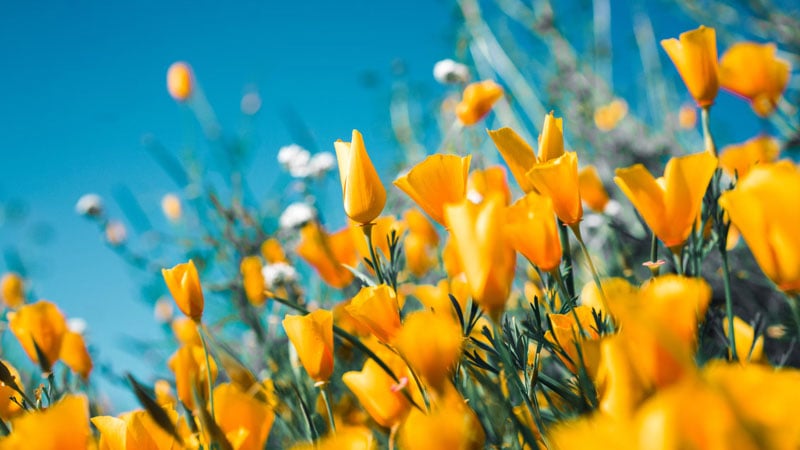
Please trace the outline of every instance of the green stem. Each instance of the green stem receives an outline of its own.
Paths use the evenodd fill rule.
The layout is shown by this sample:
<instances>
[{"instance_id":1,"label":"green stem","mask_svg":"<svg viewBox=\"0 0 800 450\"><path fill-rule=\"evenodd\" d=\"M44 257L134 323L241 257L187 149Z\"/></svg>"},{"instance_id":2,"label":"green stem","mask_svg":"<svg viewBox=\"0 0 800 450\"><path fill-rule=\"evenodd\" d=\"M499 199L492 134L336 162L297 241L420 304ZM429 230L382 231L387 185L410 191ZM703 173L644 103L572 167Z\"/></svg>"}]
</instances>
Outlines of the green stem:
<instances>
[{"instance_id":1,"label":"green stem","mask_svg":"<svg viewBox=\"0 0 800 450\"><path fill-rule=\"evenodd\" d=\"M569 297L563 277L561 275L559 270L557 268L550 273L556 281L556 285L560 295L562 298L562 307L567 302L571 302L571 297Z\"/></svg>"},{"instance_id":2,"label":"green stem","mask_svg":"<svg viewBox=\"0 0 800 450\"><path fill-rule=\"evenodd\" d=\"M573 297L575 293L572 257L568 232L564 223L558 218L558 224L559 236L562 248L562 260L564 263L564 269L566 273L565 278L569 300Z\"/></svg>"},{"instance_id":3,"label":"green stem","mask_svg":"<svg viewBox=\"0 0 800 450\"><path fill-rule=\"evenodd\" d=\"M792 313L795 324L797 328L796 333L797 331L797 336L800 336L800 308L798 308L798 297L790 294L785 293L787 300L789 306Z\"/></svg>"},{"instance_id":4,"label":"green stem","mask_svg":"<svg viewBox=\"0 0 800 450\"><path fill-rule=\"evenodd\" d=\"M724 247L724 245L722 245L720 250L722 259L722 274L725 298L726 311L728 326L728 339L732 360L737 361L738 357L736 346L734 326L734 315L732 297L730 282L730 271L728 261L727 252Z\"/></svg>"},{"instance_id":5,"label":"green stem","mask_svg":"<svg viewBox=\"0 0 800 450\"><path fill-rule=\"evenodd\" d=\"M323 401L325 405L328 417L331 434L336 434L336 427L330 400L329 395L330 397L329 384L326 382L322 382L318 384Z\"/></svg>"},{"instance_id":6,"label":"green stem","mask_svg":"<svg viewBox=\"0 0 800 450\"><path fill-rule=\"evenodd\" d=\"M658 264L656 264L658 260L658 241L656 236L654 232L653 232L651 240L650 256L650 260L651 264L649 267L653 279L659 275L660 268Z\"/></svg>"},{"instance_id":7,"label":"green stem","mask_svg":"<svg viewBox=\"0 0 800 450\"><path fill-rule=\"evenodd\" d=\"M205 360L209 402L211 417L216 421L215 410L213 395L213 387L212 374L209 354L205 337L203 332L202 325L199 321L197 324L197 331L201 339L202 346Z\"/></svg>"},{"instance_id":8,"label":"green stem","mask_svg":"<svg viewBox=\"0 0 800 450\"><path fill-rule=\"evenodd\" d=\"M582 237L578 224L574 224L571 228L578 242L584 256L588 264L595 284L598 290L604 308L610 320L611 320L610 309L602 285L599 275L583 238Z\"/></svg>"},{"instance_id":9,"label":"green stem","mask_svg":"<svg viewBox=\"0 0 800 450\"><path fill-rule=\"evenodd\" d=\"M705 146L705 150L716 156L714 157L718 156L716 146L712 135L710 130L709 121L709 114L710 106L706 106L701 109L701 118L704 140Z\"/></svg>"},{"instance_id":10,"label":"green stem","mask_svg":"<svg viewBox=\"0 0 800 450\"><path fill-rule=\"evenodd\" d=\"M370 253L371 261L373 265L373 269L375 273L378 280L378 284L384 284L384 278L377 256L373 242L372 235L373 223L363 224L362 230L365 235L369 249Z\"/></svg>"}]
</instances>

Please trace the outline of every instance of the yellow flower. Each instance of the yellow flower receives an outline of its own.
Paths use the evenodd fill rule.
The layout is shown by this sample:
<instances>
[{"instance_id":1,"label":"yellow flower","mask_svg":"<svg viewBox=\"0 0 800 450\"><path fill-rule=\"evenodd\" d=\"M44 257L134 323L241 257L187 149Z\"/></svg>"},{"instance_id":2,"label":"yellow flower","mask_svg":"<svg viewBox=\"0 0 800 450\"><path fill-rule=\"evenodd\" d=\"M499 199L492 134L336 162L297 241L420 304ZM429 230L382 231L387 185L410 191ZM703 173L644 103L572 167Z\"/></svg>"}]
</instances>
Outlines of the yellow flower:
<instances>
[{"instance_id":1,"label":"yellow flower","mask_svg":"<svg viewBox=\"0 0 800 450\"><path fill-rule=\"evenodd\" d=\"M463 312L466 306L466 302L469 295L469 292L457 292L461 286L468 290L468 286L457 283L450 283L445 279L434 285L418 285L413 287L412 294L426 309L438 314L457 320L455 310L449 296L451 293L451 284L453 288L452 294L458 301Z\"/></svg>"},{"instance_id":2,"label":"yellow flower","mask_svg":"<svg viewBox=\"0 0 800 450\"><path fill-rule=\"evenodd\" d=\"M64 336L67 330L66 321L62 313L55 304L44 300L23 306L15 312L9 314L9 327L20 343L31 360L47 370L58 361ZM40 361L34 346L34 341L40 349L47 360L46 364Z\"/></svg>"},{"instance_id":3,"label":"yellow flower","mask_svg":"<svg viewBox=\"0 0 800 450\"><path fill-rule=\"evenodd\" d=\"M673 38L660 41L662 46L673 62L692 96L700 107L707 107L713 104L719 88L719 70L717 60L716 34L714 29L701 26L698 29L682 33L678 39Z\"/></svg>"},{"instance_id":4,"label":"yellow flower","mask_svg":"<svg viewBox=\"0 0 800 450\"><path fill-rule=\"evenodd\" d=\"M395 216L383 216L376 219L372 222L371 235L372 241L375 251L380 253L388 259L390 252L388 240L393 230L399 238L405 232L405 224L401 221L397 220ZM353 242L361 258L371 259L371 253L364 234L364 228L358 225L351 223L350 229Z\"/></svg>"},{"instance_id":5,"label":"yellow flower","mask_svg":"<svg viewBox=\"0 0 800 450\"><path fill-rule=\"evenodd\" d=\"M296 249L297 254L315 269L324 282L335 288L341 289L349 285L354 279L353 274L342 265L356 266L358 259L356 253L356 247L349 228L345 228L330 235L324 230L320 224L314 221L307 224L300 231L300 242Z\"/></svg>"},{"instance_id":6,"label":"yellow flower","mask_svg":"<svg viewBox=\"0 0 800 450\"><path fill-rule=\"evenodd\" d=\"M596 212L602 213L609 201L609 196L595 167L589 164L578 172L580 196L583 202L585 202L590 209Z\"/></svg>"},{"instance_id":7,"label":"yellow flower","mask_svg":"<svg viewBox=\"0 0 800 450\"><path fill-rule=\"evenodd\" d=\"M167 450L180 447L173 437L159 426L146 411L136 410L116 417L110 416L101 416L93 417L91 421L100 433L99 450L127 450L138 449ZM174 410L168 409L167 413L173 421L179 420L177 414Z\"/></svg>"},{"instance_id":8,"label":"yellow flower","mask_svg":"<svg viewBox=\"0 0 800 450\"><path fill-rule=\"evenodd\" d=\"M317 310L304 316L292 315L287 315L282 322L288 338L294 346L303 365L310 377L318 382L328 381L333 371L334 362L333 353L333 317L331 312L326 310Z\"/></svg>"},{"instance_id":9,"label":"yellow flower","mask_svg":"<svg viewBox=\"0 0 800 450\"><path fill-rule=\"evenodd\" d=\"M788 83L790 76L791 66L789 62L776 56L776 44L759 44L751 42L738 42L731 46L720 59L719 67L720 81L722 88L749 100L754 111L759 117L767 117L773 112L780 98Z\"/></svg>"},{"instance_id":10,"label":"yellow flower","mask_svg":"<svg viewBox=\"0 0 800 450\"><path fill-rule=\"evenodd\" d=\"M734 337L737 353L740 361L747 362L761 362L764 357L763 351L764 343L763 335L759 335L754 341L755 335L755 330L746 322L737 316L733 318ZM727 338L730 334L730 329L727 319L723 319L723 330Z\"/></svg>"},{"instance_id":11,"label":"yellow flower","mask_svg":"<svg viewBox=\"0 0 800 450\"><path fill-rule=\"evenodd\" d=\"M186 62L174 62L169 68L167 74L167 86L169 94L176 100L182 102L187 100L192 94L194 90L194 79L191 67Z\"/></svg>"},{"instance_id":12,"label":"yellow flower","mask_svg":"<svg viewBox=\"0 0 800 450\"><path fill-rule=\"evenodd\" d=\"M2 279L0 279L0 300L9 308L16 308L22 305L25 301L25 297L24 282L21 276L12 272L10 272L3 275Z\"/></svg>"},{"instance_id":13,"label":"yellow flower","mask_svg":"<svg viewBox=\"0 0 800 450\"><path fill-rule=\"evenodd\" d=\"M747 176L741 179L733 190L723 193L720 199L720 204L728 213L731 220L747 243L762 271L782 290L791 294L800 293L800 235L797 231L797 225L800 221L800 209L793 207L797 202L796 196L800 189L800 171L790 163L780 163L759 165L751 169Z\"/></svg>"},{"instance_id":14,"label":"yellow flower","mask_svg":"<svg viewBox=\"0 0 800 450\"><path fill-rule=\"evenodd\" d=\"M88 351L82 335L71 331L68 331L64 333L59 356L62 362L68 366L73 371L81 376L86 381L93 368L93 363Z\"/></svg>"},{"instance_id":15,"label":"yellow flower","mask_svg":"<svg viewBox=\"0 0 800 450\"><path fill-rule=\"evenodd\" d=\"M461 328L450 318L428 311L418 311L408 315L405 319L402 327L395 340L395 345L413 369L435 389L439 389L447 379L452 369L460 359L463 341Z\"/></svg>"},{"instance_id":16,"label":"yellow flower","mask_svg":"<svg viewBox=\"0 0 800 450\"><path fill-rule=\"evenodd\" d=\"M381 426L390 428L402 420L411 407L411 405L402 393L400 386L372 359L367 359L361 371L350 371L343 374L342 381L353 393L370 416ZM395 374L409 381L408 369L402 359L388 352L385 357L381 358L392 370Z\"/></svg>"},{"instance_id":17,"label":"yellow flower","mask_svg":"<svg viewBox=\"0 0 800 450\"><path fill-rule=\"evenodd\" d=\"M739 179L744 178L750 169L758 164L765 164L773 162L777 160L780 152L780 147L778 141L771 137L764 135L760 135L741 144L728 146L722 149L719 161L721 167L732 177L737 176Z\"/></svg>"},{"instance_id":18,"label":"yellow flower","mask_svg":"<svg viewBox=\"0 0 800 450\"><path fill-rule=\"evenodd\" d=\"M461 397L451 383L447 383L443 393L434 400L431 412L426 414L416 409L412 409L401 428L399 438L400 448L418 450L475 450L484 448L485 434L483 428L474 412Z\"/></svg>"},{"instance_id":19,"label":"yellow flower","mask_svg":"<svg viewBox=\"0 0 800 450\"><path fill-rule=\"evenodd\" d=\"M18 403L19 401L21 404L21 397L17 391L7 384L0 382L0 420L7 421L22 411L22 410ZM0 360L0 364L3 364L9 371L18 387L24 389L19 373L7 360ZM18 401L12 401L12 398L16 399Z\"/></svg>"},{"instance_id":20,"label":"yellow flower","mask_svg":"<svg viewBox=\"0 0 800 450\"><path fill-rule=\"evenodd\" d=\"M288 262L284 251L279 241L274 238L269 238L262 243L260 250L263 258L268 264L272 264L280 262Z\"/></svg>"},{"instance_id":21,"label":"yellow flower","mask_svg":"<svg viewBox=\"0 0 800 450\"><path fill-rule=\"evenodd\" d=\"M446 225L450 230L460 265L465 272L473 299L497 321L504 310L514 275L516 256L514 251L504 237L503 230L505 219L504 205L502 196L495 193L484 199L481 204L475 204L467 200L445 206Z\"/></svg>"},{"instance_id":22,"label":"yellow flower","mask_svg":"<svg viewBox=\"0 0 800 450\"><path fill-rule=\"evenodd\" d=\"M460 122L467 126L473 125L479 121L490 112L493 106L503 95L503 88L492 80L488 80L480 82L475 82L468 85L464 90L462 100L456 107L456 115Z\"/></svg>"},{"instance_id":23,"label":"yellow flower","mask_svg":"<svg viewBox=\"0 0 800 450\"><path fill-rule=\"evenodd\" d=\"M250 303L257 307L263 306L266 300L265 292L265 280L262 271L263 266L260 257L256 256L249 256L242 259L240 266L240 271L242 275L244 291L247 298Z\"/></svg>"},{"instance_id":24,"label":"yellow flower","mask_svg":"<svg viewBox=\"0 0 800 450\"><path fill-rule=\"evenodd\" d=\"M524 192L530 192L535 189L532 183L525 174L537 163L537 158L531 146L527 143L511 128L505 127L500 129L487 131L510 170L517 183Z\"/></svg>"},{"instance_id":25,"label":"yellow flower","mask_svg":"<svg viewBox=\"0 0 800 450\"><path fill-rule=\"evenodd\" d=\"M550 342L558 346L564 353L557 353L557 355L571 372L578 374L579 362L591 379L596 378L600 357L600 338L591 308L582 305L574 307L574 311L561 314L547 314L551 327L545 334L545 338Z\"/></svg>"},{"instance_id":26,"label":"yellow flower","mask_svg":"<svg viewBox=\"0 0 800 450\"><path fill-rule=\"evenodd\" d=\"M251 395L244 392L234 384L224 383L214 388L215 421L227 436L234 436L242 430L246 432L245 437L236 448L240 450L262 450L265 445L275 418L275 414L268 405L258 400Z\"/></svg>"},{"instance_id":27,"label":"yellow flower","mask_svg":"<svg viewBox=\"0 0 800 450\"><path fill-rule=\"evenodd\" d=\"M679 126L683 129L692 129L696 126L697 120L697 114L696 107L691 104L683 104L679 110L678 117Z\"/></svg>"},{"instance_id":28,"label":"yellow flower","mask_svg":"<svg viewBox=\"0 0 800 450\"><path fill-rule=\"evenodd\" d=\"M178 397L189 410L194 410L196 406L194 400L193 391L197 391L198 396L205 402L208 398L209 388L208 371L206 367L205 356L202 346L193 345L184 345L174 353L168 362L168 366L175 375L175 382ZM209 354L209 361L211 372L211 385L216 379L218 370L215 360Z\"/></svg>"},{"instance_id":29,"label":"yellow flower","mask_svg":"<svg viewBox=\"0 0 800 450\"><path fill-rule=\"evenodd\" d=\"M348 299L336 304L332 309L334 324L351 334L361 337L366 337L371 335L371 330L364 325L361 321L356 319L348 310L348 308L352 301L352 299Z\"/></svg>"},{"instance_id":30,"label":"yellow flower","mask_svg":"<svg viewBox=\"0 0 800 450\"><path fill-rule=\"evenodd\" d=\"M170 269L162 269L162 274L166 284L180 310L188 317L197 322L201 322L204 306L204 298L197 270L192 259L187 263L179 264Z\"/></svg>"},{"instance_id":31,"label":"yellow flower","mask_svg":"<svg viewBox=\"0 0 800 450\"><path fill-rule=\"evenodd\" d=\"M91 436L91 431L89 425L89 406L87 398L83 395L67 394L56 403L46 409L27 412L18 416L11 421L11 427L13 431L10 436L0 440L0 448L4 450L45 450L86 449Z\"/></svg>"},{"instance_id":32,"label":"yellow flower","mask_svg":"<svg viewBox=\"0 0 800 450\"><path fill-rule=\"evenodd\" d=\"M196 323L186 317L176 317L171 323L171 328L176 339L181 345L195 345L200 346L202 342L198 332Z\"/></svg>"},{"instance_id":33,"label":"yellow flower","mask_svg":"<svg viewBox=\"0 0 800 450\"><path fill-rule=\"evenodd\" d=\"M627 115L628 109L627 103L621 99L614 99L607 105L597 108L594 114L594 118L595 124L600 131L612 131L622 119Z\"/></svg>"},{"instance_id":34,"label":"yellow flower","mask_svg":"<svg viewBox=\"0 0 800 450\"><path fill-rule=\"evenodd\" d=\"M668 247L676 251L685 243L699 214L703 198L717 165L717 159L707 151L685 156L672 158L666 165L664 177L656 180L644 166L639 164L626 168L616 170L615 182L619 186L636 208L644 220L656 235Z\"/></svg>"},{"instance_id":35,"label":"yellow flower","mask_svg":"<svg viewBox=\"0 0 800 450\"><path fill-rule=\"evenodd\" d=\"M648 393L637 373L634 365L635 361L631 360L632 356L628 351L625 341L626 336L615 335L603 339L600 344L600 358L597 376L595 382L600 401L599 408L603 413L615 418L629 418L636 410Z\"/></svg>"},{"instance_id":36,"label":"yellow flower","mask_svg":"<svg viewBox=\"0 0 800 450\"><path fill-rule=\"evenodd\" d=\"M450 203L456 203L464 199L466 194L467 178L471 159L471 155L460 157L456 155L445 155L438 154L429 156L420 163L416 165L406 174L395 180L394 184L413 200L434 220L444 226L444 205Z\"/></svg>"},{"instance_id":37,"label":"yellow flower","mask_svg":"<svg viewBox=\"0 0 800 450\"><path fill-rule=\"evenodd\" d=\"M393 289L385 284L363 287L346 308L350 315L371 331L381 341L389 343L400 329L400 315L397 297Z\"/></svg>"},{"instance_id":38,"label":"yellow flower","mask_svg":"<svg viewBox=\"0 0 800 450\"><path fill-rule=\"evenodd\" d=\"M172 222L177 222L181 219L182 215L182 206L179 197L174 194L167 194L162 197L161 205L162 211L167 219Z\"/></svg>"},{"instance_id":39,"label":"yellow flower","mask_svg":"<svg viewBox=\"0 0 800 450\"><path fill-rule=\"evenodd\" d=\"M473 171L469 176L467 186L467 197L474 202L479 201L493 192L499 193L503 197L505 206L509 204L511 200L511 192L507 180L504 167L498 165L489 167L485 169L478 169Z\"/></svg>"},{"instance_id":40,"label":"yellow flower","mask_svg":"<svg viewBox=\"0 0 800 450\"><path fill-rule=\"evenodd\" d=\"M337 433L325 437L313 443L302 443L291 446L290 450L377 450L378 446L377 442L371 430L364 426L348 426L346 427L337 427Z\"/></svg>"},{"instance_id":41,"label":"yellow flower","mask_svg":"<svg viewBox=\"0 0 800 450\"><path fill-rule=\"evenodd\" d=\"M408 233L405 238L404 243L404 248L406 259L406 266L412 274L418 277L422 277L431 269L437 265L438 261L436 252L439 241L439 237L434 226L422 213L415 209L408 209L404 215L404 220L408 228Z\"/></svg>"},{"instance_id":42,"label":"yellow flower","mask_svg":"<svg viewBox=\"0 0 800 450\"><path fill-rule=\"evenodd\" d=\"M360 132L353 130L351 142L336 141L334 145L338 162L345 213L354 221L363 224L369 223L379 216L385 206L386 198L386 192L367 152Z\"/></svg>"},{"instance_id":43,"label":"yellow flower","mask_svg":"<svg viewBox=\"0 0 800 450\"><path fill-rule=\"evenodd\" d=\"M561 261L562 248L559 237L552 201L548 198L535 193L531 192L508 208L508 214L507 223L504 229L505 235L511 246L544 272L550 272L557 269Z\"/></svg>"},{"instance_id":44,"label":"yellow flower","mask_svg":"<svg viewBox=\"0 0 800 450\"><path fill-rule=\"evenodd\" d=\"M561 221L568 225L575 225L579 223L583 215L578 176L577 157L576 152L566 152L557 158L535 165L527 174L537 191L551 198L555 212Z\"/></svg>"},{"instance_id":45,"label":"yellow flower","mask_svg":"<svg viewBox=\"0 0 800 450\"><path fill-rule=\"evenodd\" d=\"M542 132L538 138L538 162L541 163L547 162L561 157L564 153L563 122L563 118L556 118L551 110L551 112L545 116Z\"/></svg>"}]
</instances>

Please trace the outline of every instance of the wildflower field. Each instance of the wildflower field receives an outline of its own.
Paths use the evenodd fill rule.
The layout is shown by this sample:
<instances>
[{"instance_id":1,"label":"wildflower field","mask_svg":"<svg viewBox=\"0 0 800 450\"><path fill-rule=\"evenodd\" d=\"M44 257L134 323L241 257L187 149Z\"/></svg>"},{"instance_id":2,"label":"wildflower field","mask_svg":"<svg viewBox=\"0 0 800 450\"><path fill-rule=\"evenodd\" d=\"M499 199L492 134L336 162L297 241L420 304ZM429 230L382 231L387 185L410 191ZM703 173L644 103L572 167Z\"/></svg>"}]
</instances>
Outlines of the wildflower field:
<instances>
[{"instance_id":1,"label":"wildflower field","mask_svg":"<svg viewBox=\"0 0 800 450\"><path fill-rule=\"evenodd\" d=\"M88 192L74 208L120 258L148 280L143 295L164 335L133 348L142 372L97 368L85 324L67 318L53 292L44 300L33 295L34 279L6 261L1 268L0 449L556 449L800 449L800 138L800 5L765 0L680 2L681 19L695 24L675 35L658 35L652 23L661 2L622 8L609 0L577 1L590 11L577 15L549 0L456 0L452 4L458 23L453 52L429 68L443 95L420 94L400 75L393 85L384 120L396 143L392 156L373 146L376 136L348 129L316 151L294 142L268 151L284 175L265 192L256 192L248 178L247 135L223 129L190 61L176 61L166 71L166 95L199 126L193 140L226 162L212 168L199 151L179 154L151 139L145 145L176 186L159 204L169 231L131 226L132 218L112 215L104 198ZM132 412L109 409L97 378L126 386L141 406ZM621 63L613 54L618 14L627 14L635 44ZM731 141L714 123L725 119L733 124L757 123L760 130L745 141ZM247 92L240 101L242 114L252 117L263 107L258 92ZM391 172L376 169L376 158L392 160ZM733 103L743 108L733 117L719 105ZM621 79L636 88L615 90Z\"/></svg>"}]
</instances>

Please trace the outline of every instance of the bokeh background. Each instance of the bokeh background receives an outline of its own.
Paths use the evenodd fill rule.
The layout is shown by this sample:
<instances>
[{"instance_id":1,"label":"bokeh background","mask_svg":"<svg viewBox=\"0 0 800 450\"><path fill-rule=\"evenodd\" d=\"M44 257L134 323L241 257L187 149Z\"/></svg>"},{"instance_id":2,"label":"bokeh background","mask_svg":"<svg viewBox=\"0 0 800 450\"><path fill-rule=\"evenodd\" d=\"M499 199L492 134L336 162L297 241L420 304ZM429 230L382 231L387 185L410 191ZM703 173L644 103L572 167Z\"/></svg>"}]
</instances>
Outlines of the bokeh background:
<instances>
[{"instance_id":1,"label":"bokeh background","mask_svg":"<svg viewBox=\"0 0 800 450\"><path fill-rule=\"evenodd\" d=\"M396 147L389 123L389 104L393 80L404 77L422 98L441 98L447 88L436 84L431 73L435 61L456 55L460 23L454 2L442 0L303 2L244 1L231 3L200 1L79 2L59 0L44 2L3 2L0 7L0 245L3 252L1 270L24 268L36 296L57 302L69 317L80 317L88 323L88 338L97 364L108 364L120 372L148 373L138 358L125 350L126 336L145 337L160 333L151 306L142 301L136 270L130 268L105 243L94 225L74 212L75 203L84 193L95 192L104 199L111 215L120 215L116 201L132 192L149 217L160 217L160 199L177 188L145 147L154 139L176 154L202 139L202 130L186 107L172 100L165 90L165 73L172 61L188 61L224 130L249 132L253 160L247 176L259 186L269 188L280 180L275 157L280 147L297 141L312 150L331 150L335 139L348 139L353 128L361 130L386 179L395 177L389 172ZM612 6L613 78L617 94L626 98L634 111L644 109L634 98L641 97L640 66L635 48L633 15L644 8L641 2L613 2ZM722 92L715 108L715 130L727 143L748 139L764 126L753 117L747 105ZM672 4L655 2L646 5L658 40L698 26ZM125 389L96 378L118 410L134 406ZM241 97L254 91L261 97L261 110L252 118L241 113ZM570 1L559 7L574 11L577 24L591 12L583 1ZM578 42L591 36L591 30L574 27L569 37ZM330 178L331 193L337 194L338 180ZM677 74L667 69L668 77L680 87ZM435 139L428 138L429 152L435 151ZM669 69L665 55L658 55Z\"/></svg>"}]
</instances>

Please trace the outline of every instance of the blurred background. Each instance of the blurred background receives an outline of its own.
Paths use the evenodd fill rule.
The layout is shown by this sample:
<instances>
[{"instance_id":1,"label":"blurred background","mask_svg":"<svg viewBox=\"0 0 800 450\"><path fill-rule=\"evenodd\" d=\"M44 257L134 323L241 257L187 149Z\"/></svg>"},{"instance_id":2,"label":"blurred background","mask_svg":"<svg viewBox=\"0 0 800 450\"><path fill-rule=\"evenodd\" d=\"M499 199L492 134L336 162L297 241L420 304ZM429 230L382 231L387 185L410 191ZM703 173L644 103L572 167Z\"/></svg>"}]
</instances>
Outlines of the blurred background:
<instances>
[{"instance_id":1,"label":"blurred background","mask_svg":"<svg viewBox=\"0 0 800 450\"><path fill-rule=\"evenodd\" d=\"M168 239L182 234L161 215L161 198L170 192L184 194L164 167L165 154L178 158L199 152L208 167L224 166L225 160L203 137L238 136L255 204L267 204L291 182L275 162L279 148L296 142L312 152L332 151L335 139L349 140L352 128L359 129L385 180L392 180L414 146L417 155L434 152L452 127L427 117L425 111L439 111L442 99L459 91L437 83L432 74L434 63L447 57L471 64L474 78L499 78L509 89L509 102L533 137L544 112L551 109L566 119L567 134L580 123L559 89L593 88L592 107L617 97L625 99L638 126L623 129L612 147L574 135L574 144L595 155L607 148L625 162L637 161L640 155L619 142L640 142L649 157L700 149L699 131L674 136L679 108L691 100L657 41L694 28L706 17L756 39L771 39L741 25L752 13L745 2L713 15L718 2L566 1L552 5L548 2L413 0L401 2L329 1L285 2L243 1L224 5L206 1L72 2L57 0L44 3L3 2L0 7L0 174L0 272L15 270L26 276L33 297L54 300L70 318L83 318L96 365L118 372L133 371L147 378L140 355L131 355L132 342L158 335L163 330L153 318L152 271L140 270L121 249L109 246L102 230L75 212L76 201L87 192L99 195L111 217L121 217L128 233L143 231L140 250L148 251L148 229L169 230L152 239ZM713 131L722 144L742 141L775 126L755 117L747 104L722 91L714 108ZM207 104L205 125L196 119L197 110L175 102L164 87L167 68L176 60L190 63ZM324 210L333 229L344 224L338 202L339 186L335 170L320 182L330 207ZM546 83L542 74L553 75L571 62L551 57L559 48L584 64L565 71L587 75L574 85ZM118 411L134 406L125 388L95 377ZM416 133L413 139L398 132L397 105L402 103ZM520 64L509 74L491 39ZM507 125L499 111L495 120L476 126L477 131ZM515 88L515 76L521 77L537 92ZM736 35L720 34L720 53ZM640 125L655 131L653 140L640 135ZM479 23L471 13L479 3L484 10ZM3 339L3 350L12 352L12 338ZM548 34L551 25L560 31L557 37ZM493 26L490 40L483 26ZM556 14L541 14L552 6Z\"/></svg>"}]
</instances>

